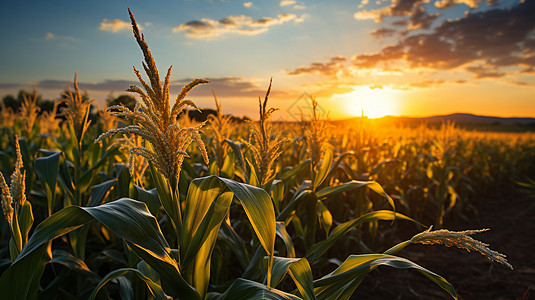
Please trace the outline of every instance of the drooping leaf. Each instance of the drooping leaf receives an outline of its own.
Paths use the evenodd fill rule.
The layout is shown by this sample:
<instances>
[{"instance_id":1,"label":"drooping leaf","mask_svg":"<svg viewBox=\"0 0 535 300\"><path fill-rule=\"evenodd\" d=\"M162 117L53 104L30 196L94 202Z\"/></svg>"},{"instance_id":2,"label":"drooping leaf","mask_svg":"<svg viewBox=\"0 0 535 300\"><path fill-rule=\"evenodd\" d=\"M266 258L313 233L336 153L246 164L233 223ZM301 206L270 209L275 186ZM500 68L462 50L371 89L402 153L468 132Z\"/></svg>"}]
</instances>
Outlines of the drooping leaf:
<instances>
[{"instance_id":1,"label":"drooping leaf","mask_svg":"<svg viewBox=\"0 0 535 300\"><path fill-rule=\"evenodd\" d=\"M238 278L223 294L219 295L214 294L208 296L207 300L224 300L247 299L279 300L302 300L298 297L273 288L269 288L265 285L252 281L240 278Z\"/></svg>"},{"instance_id":2,"label":"drooping leaf","mask_svg":"<svg viewBox=\"0 0 535 300\"><path fill-rule=\"evenodd\" d=\"M317 167L317 170L315 170L316 174L314 178L313 187L314 190L321 185L327 176L332 164L333 160L333 152L331 148L330 147L325 150L321 164Z\"/></svg>"},{"instance_id":3,"label":"drooping leaf","mask_svg":"<svg viewBox=\"0 0 535 300\"><path fill-rule=\"evenodd\" d=\"M308 261L304 258L296 258L274 257L273 274L273 286L275 287L283 278L289 272L301 295L306 300L316 299L314 292L312 272Z\"/></svg>"},{"instance_id":4,"label":"drooping leaf","mask_svg":"<svg viewBox=\"0 0 535 300\"><path fill-rule=\"evenodd\" d=\"M354 290L358 285L367 273L379 266L384 265L400 269L410 268L415 269L449 293L455 299L457 299L456 293L452 285L442 277L422 267L407 259L385 254L366 254L362 255L350 255L336 270L320 279L314 281L315 291L318 299L333 299L333 294L338 299L348 299L352 293L342 293L345 289ZM355 285L352 286L346 285L351 282ZM340 297L341 293L344 297Z\"/></svg>"},{"instance_id":5,"label":"drooping leaf","mask_svg":"<svg viewBox=\"0 0 535 300\"><path fill-rule=\"evenodd\" d=\"M31 287L35 267L42 258L48 242L55 238L72 231L93 220L99 221L120 238L123 238L139 257L143 259L159 272L164 285L169 288L169 293L176 297L180 296L190 299L200 299L194 288L187 284L181 276L176 262L170 255L171 250L162 234L155 218L149 213L145 204L128 198L123 198L118 200L95 207L85 207L71 206L64 208L43 221L36 229L17 259L0 278L0 288L5 288L8 299L25 299ZM12 285L13 280L17 282L16 286Z\"/></svg>"},{"instance_id":6,"label":"drooping leaf","mask_svg":"<svg viewBox=\"0 0 535 300\"><path fill-rule=\"evenodd\" d=\"M342 192L350 191L359 188L366 187L370 189L380 195L386 198L394 210L395 206L394 202L390 196L388 196L380 184L374 181L360 181L352 180L354 181L347 182L340 185L335 186L331 186L324 188L317 192L317 196L319 200L322 200Z\"/></svg>"},{"instance_id":7,"label":"drooping leaf","mask_svg":"<svg viewBox=\"0 0 535 300\"><path fill-rule=\"evenodd\" d=\"M119 278L125 275L130 272L135 275L145 283L149 291L156 299L161 300L168 300L173 298L166 295L161 286L156 283L148 277L143 274L139 270L131 268L123 268L121 269L115 270L109 273L101 280L97 286L93 291L89 298L91 300L95 298L100 289L110 281L114 279Z\"/></svg>"},{"instance_id":8,"label":"drooping leaf","mask_svg":"<svg viewBox=\"0 0 535 300\"><path fill-rule=\"evenodd\" d=\"M53 211L55 204L54 202L59 169L59 160L61 152L57 151L53 151L51 155L50 153L48 156L36 158L34 162L34 168L37 175L42 186L46 193L48 209L49 216Z\"/></svg>"},{"instance_id":9,"label":"drooping leaf","mask_svg":"<svg viewBox=\"0 0 535 300\"><path fill-rule=\"evenodd\" d=\"M336 241L358 225L366 222L370 222L380 220L392 220L396 219L407 220L411 221L416 222L416 221L402 214L387 210L381 210L368 213L360 217L353 220L348 221L335 227L331 233L326 239L319 242L315 244L311 247L307 253L306 258L311 262L313 262L321 257L329 248L333 246Z\"/></svg>"},{"instance_id":10,"label":"drooping leaf","mask_svg":"<svg viewBox=\"0 0 535 300\"><path fill-rule=\"evenodd\" d=\"M115 184L116 183L116 179L113 179L109 180L93 186L91 189L91 195L89 200L87 206L96 206L101 204Z\"/></svg>"}]
</instances>

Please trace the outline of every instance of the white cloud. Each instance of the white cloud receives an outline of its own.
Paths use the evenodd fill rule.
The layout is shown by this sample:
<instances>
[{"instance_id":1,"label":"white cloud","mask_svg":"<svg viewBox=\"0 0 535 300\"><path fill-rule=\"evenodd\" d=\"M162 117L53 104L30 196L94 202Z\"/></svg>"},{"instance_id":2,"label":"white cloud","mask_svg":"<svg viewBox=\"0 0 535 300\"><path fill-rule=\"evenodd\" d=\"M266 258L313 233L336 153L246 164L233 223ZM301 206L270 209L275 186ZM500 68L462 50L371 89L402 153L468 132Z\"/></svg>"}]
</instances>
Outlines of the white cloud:
<instances>
[{"instance_id":1,"label":"white cloud","mask_svg":"<svg viewBox=\"0 0 535 300\"><path fill-rule=\"evenodd\" d=\"M103 31L107 31L115 33L122 31L127 31L131 30L131 24L128 22L118 19L112 20L114 21L110 21L107 19L103 19L100 25L99 29ZM138 25L138 26L140 30L144 29L142 27ZM145 25L149 26L147 24L147 23Z\"/></svg>"},{"instance_id":2,"label":"white cloud","mask_svg":"<svg viewBox=\"0 0 535 300\"><path fill-rule=\"evenodd\" d=\"M243 5L244 7L248 8L252 7L253 3L251 2L244 2Z\"/></svg>"},{"instance_id":3,"label":"white cloud","mask_svg":"<svg viewBox=\"0 0 535 300\"><path fill-rule=\"evenodd\" d=\"M289 0L283 0L280 2L280 6L282 7L285 6L289 6L295 4L296 2L297 1Z\"/></svg>"},{"instance_id":4,"label":"white cloud","mask_svg":"<svg viewBox=\"0 0 535 300\"><path fill-rule=\"evenodd\" d=\"M244 35L256 35L267 31L270 26L277 25L292 21L295 23L300 23L309 15L305 14L299 16L289 13L287 14L280 14L275 17L264 17L257 19L253 19L252 17L243 15L235 16L229 16L219 20L216 20L205 18L188 22L180 25L172 29L173 32L186 32L186 37L199 39L210 40L214 38L222 36L229 33L234 33Z\"/></svg>"}]
</instances>

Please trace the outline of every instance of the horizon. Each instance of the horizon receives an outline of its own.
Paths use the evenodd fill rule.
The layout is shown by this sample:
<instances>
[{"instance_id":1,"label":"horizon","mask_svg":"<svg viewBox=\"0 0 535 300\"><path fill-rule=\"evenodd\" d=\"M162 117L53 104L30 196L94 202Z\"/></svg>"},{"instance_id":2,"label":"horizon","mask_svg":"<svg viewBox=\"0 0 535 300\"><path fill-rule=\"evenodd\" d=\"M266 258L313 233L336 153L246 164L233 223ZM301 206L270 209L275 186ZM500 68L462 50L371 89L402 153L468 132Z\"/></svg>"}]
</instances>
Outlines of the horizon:
<instances>
[{"instance_id":1,"label":"horizon","mask_svg":"<svg viewBox=\"0 0 535 300\"><path fill-rule=\"evenodd\" d=\"M399 117L427 117L459 113L508 118L534 118L535 112L535 0L495 1L470 0L408 1L390 0L324 3L284 0L267 2L255 1L230 1L164 2L157 6L134 0L129 5L154 56L160 72L164 73L170 65L174 66L171 75L171 97L176 96L183 85L193 78L205 78L213 83L193 89L190 97L202 108L214 109L213 88L222 105L223 113L257 119L258 97L263 98L272 76L273 84L268 106L280 108L273 116L274 120L292 120L308 106L302 99L315 96L324 114L334 120L358 117L362 112L371 119L388 115ZM141 69L142 55L133 37L125 4L98 0L94 3L73 3L62 0L51 3L35 3L28 7L23 3L8 2L0 13L0 32L4 46L0 48L0 97L17 94L19 90L31 91L33 85L44 99L56 100L67 86L71 86L76 71L80 89L87 92L101 107L107 97L128 94L125 90L131 84L138 84L131 66Z\"/></svg>"}]
</instances>

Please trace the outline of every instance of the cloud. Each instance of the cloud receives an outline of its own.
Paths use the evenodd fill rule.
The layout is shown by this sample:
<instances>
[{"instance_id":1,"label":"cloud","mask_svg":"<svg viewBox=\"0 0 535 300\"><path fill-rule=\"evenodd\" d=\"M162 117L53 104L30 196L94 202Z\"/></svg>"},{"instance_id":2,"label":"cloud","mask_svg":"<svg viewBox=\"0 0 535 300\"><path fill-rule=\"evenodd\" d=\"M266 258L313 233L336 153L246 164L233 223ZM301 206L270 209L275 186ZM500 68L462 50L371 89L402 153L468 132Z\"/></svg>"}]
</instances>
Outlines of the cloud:
<instances>
[{"instance_id":1,"label":"cloud","mask_svg":"<svg viewBox=\"0 0 535 300\"><path fill-rule=\"evenodd\" d=\"M393 45L386 46L379 52L368 54L357 54L353 59L356 66L367 68L371 68L402 60L409 68L427 68L439 70L449 70L471 65L478 62L486 62L485 71L473 67L466 70L481 78L488 77L499 77L500 71L493 72L489 70L505 67L530 67L535 66L535 14L535 1L527 1L508 9L492 9L484 11L468 13L462 18L454 20L448 20L435 27L431 33L410 35Z\"/></svg>"},{"instance_id":2,"label":"cloud","mask_svg":"<svg viewBox=\"0 0 535 300\"><path fill-rule=\"evenodd\" d=\"M112 20L114 21L110 21L107 19L103 19L100 25L99 29L102 31L107 31L115 33L123 31L129 31L131 30L131 26L130 22L128 22L118 19ZM138 26L141 31L144 28L138 25ZM148 27L151 23L147 23L149 24Z\"/></svg>"},{"instance_id":3,"label":"cloud","mask_svg":"<svg viewBox=\"0 0 535 300\"><path fill-rule=\"evenodd\" d=\"M414 10L414 11L412 15L410 16L410 20L408 28L409 30L420 29L430 29L433 21L438 18L441 14L440 13L428 14L423 7L419 7Z\"/></svg>"},{"instance_id":4,"label":"cloud","mask_svg":"<svg viewBox=\"0 0 535 300\"><path fill-rule=\"evenodd\" d=\"M381 23L385 17L390 16L407 16L413 14L415 10L419 8L426 0L393 0L390 6L387 6L376 9L368 10L362 10L354 13L354 18L358 20L364 20L373 19L377 23Z\"/></svg>"},{"instance_id":5,"label":"cloud","mask_svg":"<svg viewBox=\"0 0 535 300\"><path fill-rule=\"evenodd\" d=\"M253 6L253 3L251 2L244 2L243 5L244 7L249 8Z\"/></svg>"},{"instance_id":6,"label":"cloud","mask_svg":"<svg viewBox=\"0 0 535 300\"><path fill-rule=\"evenodd\" d=\"M429 88L438 86L448 82L441 80L425 80L427 81L415 82L408 84L408 89L413 88Z\"/></svg>"},{"instance_id":7,"label":"cloud","mask_svg":"<svg viewBox=\"0 0 535 300\"><path fill-rule=\"evenodd\" d=\"M54 34L50 32L46 32L45 36L45 40L49 40L57 42L59 42L59 45L64 46L66 46L70 44L70 42L77 42L80 40L79 39L69 36L61 36Z\"/></svg>"},{"instance_id":8,"label":"cloud","mask_svg":"<svg viewBox=\"0 0 535 300\"><path fill-rule=\"evenodd\" d=\"M362 0L360 4L358 6L359 9L369 4L369 0Z\"/></svg>"},{"instance_id":9,"label":"cloud","mask_svg":"<svg viewBox=\"0 0 535 300\"><path fill-rule=\"evenodd\" d=\"M231 77L211 77L203 78L211 82L210 84L197 87L192 91L191 95L196 96L212 96L212 89L215 90L218 96L227 97L257 97L265 94L267 86L258 86L253 79L241 77ZM135 80L117 80L109 79L98 82L90 82L78 81L78 85L81 90L94 91L118 91L123 92L131 85L141 86L139 82ZM72 88L73 80L41 80L36 85L38 89L63 91L68 85ZM170 81L170 92L177 94L182 88L182 87L196 78L182 78ZM0 83L0 88L14 88L26 86L26 85L7 83ZM274 94L280 93L284 93L279 91Z\"/></svg>"},{"instance_id":10,"label":"cloud","mask_svg":"<svg viewBox=\"0 0 535 300\"><path fill-rule=\"evenodd\" d=\"M495 69L491 67L487 67L479 65L475 66L469 66L465 68L465 70L474 74L475 74L475 78L479 79L486 78L499 78L505 76L506 74Z\"/></svg>"},{"instance_id":11,"label":"cloud","mask_svg":"<svg viewBox=\"0 0 535 300\"><path fill-rule=\"evenodd\" d=\"M296 3L296 1L290 0L282 0L280 3L280 5L281 7L288 6L292 5Z\"/></svg>"},{"instance_id":12,"label":"cloud","mask_svg":"<svg viewBox=\"0 0 535 300\"><path fill-rule=\"evenodd\" d=\"M113 91L123 91L128 88L130 84L138 84L134 81L122 80L106 80L102 82L77 82L78 86L83 90ZM48 89L58 89L63 90L68 86L72 86L72 81L66 80L42 80L37 83L37 88Z\"/></svg>"},{"instance_id":13,"label":"cloud","mask_svg":"<svg viewBox=\"0 0 535 300\"><path fill-rule=\"evenodd\" d=\"M389 28L379 28L371 31L370 33L377 38L380 38L391 37L398 32L397 30Z\"/></svg>"},{"instance_id":14,"label":"cloud","mask_svg":"<svg viewBox=\"0 0 535 300\"><path fill-rule=\"evenodd\" d=\"M318 74L326 76L335 75L339 70L343 68L343 66L347 59L342 56L336 56L331 58L329 62L325 63L321 63L315 62L312 63L307 67L302 66L295 69L287 72L290 75Z\"/></svg>"},{"instance_id":15,"label":"cloud","mask_svg":"<svg viewBox=\"0 0 535 300\"><path fill-rule=\"evenodd\" d=\"M479 7L479 3L484 2L486 1L484 0L442 0L435 2L435 7L439 8L440 9L447 9L457 4L464 4L468 6L469 8L474 9ZM490 7L491 6L495 5L498 1L499 0L486 0Z\"/></svg>"},{"instance_id":16,"label":"cloud","mask_svg":"<svg viewBox=\"0 0 535 300\"><path fill-rule=\"evenodd\" d=\"M295 23L300 23L309 15L305 14L299 16L287 13L288 14L280 14L275 17L264 17L257 19L253 19L252 17L243 15L235 16L229 16L219 20L215 20L204 18L200 20L196 20L185 23L173 28L172 32L179 32L186 31L185 37L208 40L231 33L246 35L256 35L267 31L270 26L277 25L292 21Z\"/></svg>"}]
</instances>

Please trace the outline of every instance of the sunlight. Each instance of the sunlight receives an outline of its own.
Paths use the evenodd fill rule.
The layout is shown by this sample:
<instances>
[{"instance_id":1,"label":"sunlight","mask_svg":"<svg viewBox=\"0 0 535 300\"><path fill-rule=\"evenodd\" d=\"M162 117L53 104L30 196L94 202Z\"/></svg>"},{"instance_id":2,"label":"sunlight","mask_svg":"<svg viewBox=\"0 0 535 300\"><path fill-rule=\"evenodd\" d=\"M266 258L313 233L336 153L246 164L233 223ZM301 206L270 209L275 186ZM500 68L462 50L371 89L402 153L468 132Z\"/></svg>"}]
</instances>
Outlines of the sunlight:
<instances>
[{"instance_id":1,"label":"sunlight","mask_svg":"<svg viewBox=\"0 0 535 300\"><path fill-rule=\"evenodd\" d=\"M395 115L399 114L397 100L399 91L396 91L388 87L360 86L354 88L354 91L340 95L336 94L333 98L336 100L342 100L341 104L346 111L346 114L353 116L361 116L363 112L364 115L370 118L379 118L388 115Z\"/></svg>"}]
</instances>

